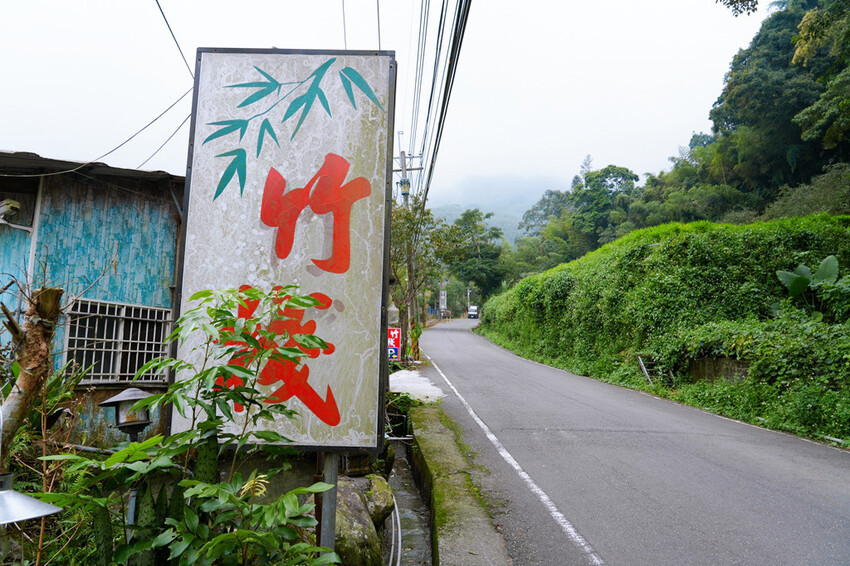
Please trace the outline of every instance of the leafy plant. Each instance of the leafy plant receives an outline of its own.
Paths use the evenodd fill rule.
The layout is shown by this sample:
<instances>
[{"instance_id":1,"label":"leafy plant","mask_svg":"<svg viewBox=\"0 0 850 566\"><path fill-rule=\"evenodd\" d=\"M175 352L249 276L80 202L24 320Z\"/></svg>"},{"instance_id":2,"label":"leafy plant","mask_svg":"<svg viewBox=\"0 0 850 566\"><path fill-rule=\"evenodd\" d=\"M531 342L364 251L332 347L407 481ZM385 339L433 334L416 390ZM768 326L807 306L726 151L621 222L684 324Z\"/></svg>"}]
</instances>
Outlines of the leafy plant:
<instances>
[{"instance_id":1,"label":"leafy plant","mask_svg":"<svg viewBox=\"0 0 850 566\"><path fill-rule=\"evenodd\" d=\"M839 281L839 264L837 259L833 254L823 260L814 274L805 264L800 264L793 273L779 269L776 273L778 278L788 290L790 298L802 297L807 307L813 311L815 318L839 321L845 320L850 312L850 281L846 277ZM777 313L780 304L774 303L772 310Z\"/></svg>"},{"instance_id":2,"label":"leafy plant","mask_svg":"<svg viewBox=\"0 0 850 566\"><path fill-rule=\"evenodd\" d=\"M330 489L329 484L317 483L270 498L267 489L270 478L284 469L274 467L262 473L254 468L245 478L236 467L253 452L264 452L273 458L285 453L284 438L277 432L261 428L265 421L296 416L282 405L264 403L265 395L257 388L262 370L270 360L298 362L306 354L299 349L279 346L279 337L265 329L284 318L284 309L307 309L319 304L315 298L298 295L293 285L266 292L250 289L199 292L190 299L199 303L180 318L170 340L196 341L193 351L202 353L199 365L171 358L154 360L140 369L137 375L173 368L183 376L164 393L140 401L135 408L171 406L191 422L192 429L166 437L156 436L141 442L129 442L107 458L71 453L48 456L44 460L67 464L66 473L76 473L84 478L74 491L44 493L41 499L72 509L82 509L98 519L97 538L101 553L110 552L116 524L125 542L115 548L113 559L121 564L307 564L315 566L339 562L337 555L314 545L306 529L318 524L310 514L314 505L301 502L297 497ZM232 419L234 405L244 408L245 421L239 432L225 432L225 419ZM131 492L139 498L134 524L125 519ZM305 335L298 338L311 347L326 344L317 336ZM229 450L231 455L222 480L218 459ZM239 306L253 306L251 319L239 318Z\"/></svg>"},{"instance_id":3,"label":"leafy plant","mask_svg":"<svg viewBox=\"0 0 850 566\"><path fill-rule=\"evenodd\" d=\"M779 269L776 273L780 280L788 289L790 297L793 298L802 294L809 288L815 288L824 283L835 283L838 278L839 267L837 258L832 254L823 260L815 274L813 275L810 269L804 264L800 264L793 273Z\"/></svg>"}]
</instances>

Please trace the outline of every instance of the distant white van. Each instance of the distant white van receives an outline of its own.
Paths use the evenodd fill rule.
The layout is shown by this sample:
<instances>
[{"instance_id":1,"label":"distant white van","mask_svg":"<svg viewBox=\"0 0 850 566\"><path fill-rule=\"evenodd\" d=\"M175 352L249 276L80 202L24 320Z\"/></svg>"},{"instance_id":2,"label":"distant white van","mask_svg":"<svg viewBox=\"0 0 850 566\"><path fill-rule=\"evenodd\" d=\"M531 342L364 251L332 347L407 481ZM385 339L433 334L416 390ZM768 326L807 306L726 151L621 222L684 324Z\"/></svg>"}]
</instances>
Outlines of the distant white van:
<instances>
[{"instance_id":1,"label":"distant white van","mask_svg":"<svg viewBox=\"0 0 850 566\"><path fill-rule=\"evenodd\" d=\"M478 306L470 306L468 310L468 318L475 318L475 319L479 318Z\"/></svg>"}]
</instances>

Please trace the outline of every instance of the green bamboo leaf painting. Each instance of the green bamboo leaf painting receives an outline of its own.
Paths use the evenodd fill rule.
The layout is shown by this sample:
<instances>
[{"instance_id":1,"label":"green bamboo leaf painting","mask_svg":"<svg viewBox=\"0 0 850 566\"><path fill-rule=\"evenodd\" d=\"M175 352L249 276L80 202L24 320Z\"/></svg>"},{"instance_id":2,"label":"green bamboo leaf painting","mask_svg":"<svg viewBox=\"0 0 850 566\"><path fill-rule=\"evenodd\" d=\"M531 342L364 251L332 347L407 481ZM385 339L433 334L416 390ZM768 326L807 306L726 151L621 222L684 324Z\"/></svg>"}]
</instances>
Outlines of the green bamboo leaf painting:
<instances>
[{"instance_id":1,"label":"green bamboo leaf painting","mask_svg":"<svg viewBox=\"0 0 850 566\"><path fill-rule=\"evenodd\" d=\"M238 130L240 131L240 142L246 132L249 122L248 120L227 120L223 121L208 123L208 125L217 126L221 126L221 128L209 136L204 140L203 144Z\"/></svg>"},{"instance_id":2,"label":"green bamboo leaf painting","mask_svg":"<svg viewBox=\"0 0 850 566\"><path fill-rule=\"evenodd\" d=\"M310 101L307 93L294 99L288 108L282 120L282 123L285 122L298 111L302 107Z\"/></svg>"},{"instance_id":3,"label":"green bamboo leaf painting","mask_svg":"<svg viewBox=\"0 0 850 566\"><path fill-rule=\"evenodd\" d=\"M238 175L240 187L240 197L243 192L246 178L246 162L247 158L246 151L240 148L232 151L217 155L216 157L234 157L223 174L216 190L213 200L217 199L227 186L235 175Z\"/></svg>"},{"instance_id":4,"label":"green bamboo leaf painting","mask_svg":"<svg viewBox=\"0 0 850 566\"><path fill-rule=\"evenodd\" d=\"M345 91L354 109L356 110L356 104L352 87L351 81L340 71L339 75Z\"/></svg>"},{"instance_id":5,"label":"green bamboo leaf painting","mask_svg":"<svg viewBox=\"0 0 850 566\"><path fill-rule=\"evenodd\" d=\"M332 117L332 115L327 98L323 91L319 90L318 89L317 94L320 101L327 114Z\"/></svg>"},{"instance_id":6,"label":"green bamboo leaf painting","mask_svg":"<svg viewBox=\"0 0 850 566\"><path fill-rule=\"evenodd\" d=\"M340 76L349 99L353 107L356 108L353 91L352 92L351 83L355 85L379 108L383 111L383 108L374 92L362 76L354 69L349 66L340 71Z\"/></svg>"},{"instance_id":7,"label":"green bamboo leaf painting","mask_svg":"<svg viewBox=\"0 0 850 566\"><path fill-rule=\"evenodd\" d=\"M272 126L268 119L264 119L261 126L258 138L257 151L257 158L260 155L262 148L264 140L266 134L268 134L279 147L279 142Z\"/></svg>"},{"instance_id":8,"label":"green bamboo leaf painting","mask_svg":"<svg viewBox=\"0 0 850 566\"><path fill-rule=\"evenodd\" d=\"M292 135L290 139L294 139L295 136L309 113L316 98L318 98L330 116L330 109L325 96L320 87L320 83L328 69L336 60L336 58L331 58L318 68L308 77L313 79L307 91L302 95L293 100L286 112L282 121L285 122L291 117L301 108L301 114Z\"/></svg>"},{"instance_id":9,"label":"green bamboo leaf painting","mask_svg":"<svg viewBox=\"0 0 850 566\"><path fill-rule=\"evenodd\" d=\"M258 67L253 67L268 80L264 82L252 82L229 85L226 88L257 88L258 90L244 100L238 107L244 107L259 101L277 91L279 93L283 83L279 82L270 75Z\"/></svg>"},{"instance_id":10,"label":"green bamboo leaf painting","mask_svg":"<svg viewBox=\"0 0 850 566\"><path fill-rule=\"evenodd\" d=\"M262 79L228 85L224 88L237 88L254 89L236 107L243 108L264 101L261 109L246 119L233 119L206 123L217 128L203 141L203 145L238 131L240 146L250 124L257 120L260 124L256 140L256 155L258 159L269 136L279 148L280 142L268 116L274 109L288 103L280 123L285 123L298 113L298 118L290 139L293 140L310 113L317 99L329 117L333 117L329 100L320 85L330 67L337 61L335 57L327 60L305 78L283 83L259 67L252 66ZM238 178L241 196L246 183L247 153L245 149L239 148L215 156L232 158L221 176L213 200L217 199L232 181L234 177ZM373 90L359 72L347 66L339 74L345 93L352 106L356 109L354 86L379 108L384 109ZM281 94L283 85L288 85L288 91Z\"/></svg>"}]
</instances>

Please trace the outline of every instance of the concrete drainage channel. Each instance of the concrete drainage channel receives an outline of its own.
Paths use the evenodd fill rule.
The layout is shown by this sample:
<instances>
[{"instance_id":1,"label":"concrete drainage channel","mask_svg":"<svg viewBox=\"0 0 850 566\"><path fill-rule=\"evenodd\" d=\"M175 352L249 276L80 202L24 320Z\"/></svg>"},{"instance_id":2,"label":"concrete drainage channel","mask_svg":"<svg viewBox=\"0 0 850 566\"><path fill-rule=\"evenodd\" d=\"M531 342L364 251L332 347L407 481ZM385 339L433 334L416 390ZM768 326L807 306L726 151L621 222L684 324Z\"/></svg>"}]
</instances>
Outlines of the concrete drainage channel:
<instances>
[{"instance_id":1,"label":"concrete drainage channel","mask_svg":"<svg viewBox=\"0 0 850 566\"><path fill-rule=\"evenodd\" d=\"M512 563L502 537L495 529L481 501L472 492L470 475L471 467L458 448L454 433L441 422L442 410L435 405L411 408L409 415L413 432L413 442L402 459L399 451L390 484L396 492L394 481L400 486L396 497L402 520L402 560L396 564L433 564L443 566L506 566ZM419 496L420 492L430 511L430 521L422 522L423 507ZM420 490L414 487L412 481L405 478L409 464L412 468L412 474ZM431 559L421 551L422 543L431 543ZM404 529L405 519L411 527L410 532ZM405 502L413 505L410 510Z\"/></svg>"},{"instance_id":2,"label":"concrete drainage channel","mask_svg":"<svg viewBox=\"0 0 850 566\"><path fill-rule=\"evenodd\" d=\"M431 533L429 509L423 501L415 481L410 462L410 455L412 451L412 441L404 440L393 440L392 444L395 452L395 461L389 480L395 499L396 509L389 519L384 529L383 552L385 566L424 566L433 564L431 549Z\"/></svg>"}]
</instances>

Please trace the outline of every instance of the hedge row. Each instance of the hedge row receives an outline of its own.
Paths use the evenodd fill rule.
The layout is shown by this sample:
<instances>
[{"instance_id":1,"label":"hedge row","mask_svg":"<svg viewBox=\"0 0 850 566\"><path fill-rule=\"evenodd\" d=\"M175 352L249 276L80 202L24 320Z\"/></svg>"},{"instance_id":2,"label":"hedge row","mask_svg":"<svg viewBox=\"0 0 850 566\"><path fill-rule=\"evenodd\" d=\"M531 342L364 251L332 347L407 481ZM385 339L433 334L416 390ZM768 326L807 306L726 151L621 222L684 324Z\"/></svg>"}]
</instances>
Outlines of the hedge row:
<instances>
[{"instance_id":1,"label":"hedge row","mask_svg":"<svg viewBox=\"0 0 850 566\"><path fill-rule=\"evenodd\" d=\"M733 357L751 361L749 380L738 388L759 384L775 388L774 397L801 390L812 396L811 386L836 392L839 399L847 399L846 420L825 428L821 425L798 425L792 419L783 425L805 433L839 435L850 439L850 324L831 321L805 310L804 302L791 303L786 289L775 275L777 270L793 271L800 263L816 268L827 255L836 255L843 274L850 273L850 218L823 215L739 226L708 223L670 224L634 232L576 261L527 278L508 291L489 300L482 310L482 331L497 342L525 356L604 379L623 374L622 364L631 362L628 354L647 354L676 376L674 396L689 388L688 361L700 357ZM773 304L784 304L778 316ZM821 424L829 418L807 419ZM764 417L754 413L750 418L761 421ZM717 383L717 389L730 385Z\"/></svg>"}]
</instances>

